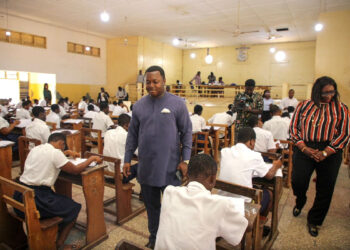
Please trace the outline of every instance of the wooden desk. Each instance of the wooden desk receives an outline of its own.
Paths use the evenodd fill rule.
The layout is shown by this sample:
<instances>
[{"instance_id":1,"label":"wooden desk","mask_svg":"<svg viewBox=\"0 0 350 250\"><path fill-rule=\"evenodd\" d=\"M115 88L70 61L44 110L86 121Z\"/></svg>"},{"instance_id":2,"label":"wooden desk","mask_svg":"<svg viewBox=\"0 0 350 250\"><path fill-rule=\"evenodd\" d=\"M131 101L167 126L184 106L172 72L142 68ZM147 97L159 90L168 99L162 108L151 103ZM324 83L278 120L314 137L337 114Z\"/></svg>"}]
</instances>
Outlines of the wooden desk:
<instances>
[{"instance_id":1,"label":"wooden desk","mask_svg":"<svg viewBox=\"0 0 350 250\"><path fill-rule=\"evenodd\" d=\"M102 241L108 238L104 216L103 198L104 194L104 168L107 167L103 165L99 165L92 168L88 168L79 175L73 175L66 173L62 171L61 172L55 184L55 189L57 193L65 195L68 197L72 198L72 183L82 186L86 203L87 222L86 229L86 245L81 249L89 249L96 245Z\"/></svg>"},{"instance_id":2,"label":"wooden desk","mask_svg":"<svg viewBox=\"0 0 350 250\"><path fill-rule=\"evenodd\" d=\"M12 179L11 175L12 163L12 146L16 143L9 141L0 141L0 176L4 177L8 179Z\"/></svg>"},{"instance_id":3,"label":"wooden desk","mask_svg":"<svg viewBox=\"0 0 350 250\"><path fill-rule=\"evenodd\" d=\"M51 133L63 132L67 131L66 137L66 141L68 149L73 151L76 152L81 153L81 135L79 130L61 129L59 129L54 131Z\"/></svg>"},{"instance_id":4,"label":"wooden desk","mask_svg":"<svg viewBox=\"0 0 350 250\"><path fill-rule=\"evenodd\" d=\"M68 125L68 127L74 130L80 130L83 126L84 120L80 119L67 119L62 121L64 125L64 127L66 127L65 125ZM81 122L78 122L79 121Z\"/></svg>"}]
</instances>

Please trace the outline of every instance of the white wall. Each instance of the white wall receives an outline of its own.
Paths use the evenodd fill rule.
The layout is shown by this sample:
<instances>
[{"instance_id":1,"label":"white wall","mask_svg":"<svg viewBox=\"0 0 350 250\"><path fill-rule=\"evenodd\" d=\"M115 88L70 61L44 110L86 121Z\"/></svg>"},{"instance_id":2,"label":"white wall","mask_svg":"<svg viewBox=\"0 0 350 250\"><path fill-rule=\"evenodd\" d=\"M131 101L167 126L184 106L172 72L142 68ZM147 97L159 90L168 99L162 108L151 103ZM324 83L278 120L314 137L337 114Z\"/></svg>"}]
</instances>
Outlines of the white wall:
<instances>
[{"instance_id":1,"label":"white wall","mask_svg":"<svg viewBox=\"0 0 350 250\"><path fill-rule=\"evenodd\" d=\"M106 39L99 37L69 30L46 24L41 23L18 17L9 16L8 27L11 30L44 36L47 38L47 48L43 49L3 42L0 42L0 70L10 70L34 72L48 73L52 73L56 74L56 79L57 83L95 84L102 85L106 83ZM96 57L71 53L67 53L67 43L68 41L100 48L100 57ZM1 24L4 29L5 25Z\"/></svg>"}]
</instances>

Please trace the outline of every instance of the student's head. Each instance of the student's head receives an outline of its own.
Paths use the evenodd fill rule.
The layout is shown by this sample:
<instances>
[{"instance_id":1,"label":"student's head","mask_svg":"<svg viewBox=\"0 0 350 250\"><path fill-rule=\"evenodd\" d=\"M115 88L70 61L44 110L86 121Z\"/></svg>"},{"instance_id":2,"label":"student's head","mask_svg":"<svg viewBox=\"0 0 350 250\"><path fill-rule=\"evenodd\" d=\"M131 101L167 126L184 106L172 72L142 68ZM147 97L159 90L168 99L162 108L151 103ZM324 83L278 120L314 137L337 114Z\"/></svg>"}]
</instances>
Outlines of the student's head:
<instances>
[{"instance_id":1,"label":"student's head","mask_svg":"<svg viewBox=\"0 0 350 250\"><path fill-rule=\"evenodd\" d=\"M100 110L106 114L110 113L109 112L109 108L108 103L103 102L101 103L100 104Z\"/></svg>"},{"instance_id":2,"label":"student's head","mask_svg":"<svg viewBox=\"0 0 350 250\"><path fill-rule=\"evenodd\" d=\"M118 100L118 103L116 103L120 106L124 105L123 104L123 100Z\"/></svg>"},{"instance_id":3,"label":"student's head","mask_svg":"<svg viewBox=\"0 0 350 250\"><path fill-rule=\"evenodd\" d=\"M212 77L214 75L212 71L210 74Z\"/></svg>"},{"instance_id":4,"label":"student's head","mask_svg":"<svg viewBox=\"0 0 350 250\"><path fill-rule=\"evenodd\" d=\"M122 127L127 131L128 131L129 126L131 118L128 114L121 114L118 118L118 125Z\"/></svg>"},{"instance_id":5,"label":"student's head","mask_svg":"<svg viewBox=\"0 0 350 250\"><path fill-rule=\"evenodd\" d=\"M47 105L49 102L49 98L47 97L43 98L45 99Z\"/></svg>"},{"instance_id":6,"label":"student's head","mask_svg":"<svg viewBox=\"0 0 350 250\"><path fill-rule=\"evenodd\" d=\"M47 90L48 90L48 84L46 82L44 85L44 89Z\"/></svg>"},{"instance_id":7,"label":"student's head","mask_svg":"<svg viewBox=\"0 0 350 250\"><path fill-rule=\"evenodd\" d=\"M94 106L91 104L89 104L88 107L88 111L94 111Z\"/></svg>"},{"instance_id":8,"label":"student's head","mask_svg":"<svg viewBox=\"0 0 350 250\"><path fill-rule=\"evenodd\" d=\"M113 101L113 105L116 105L114 106L118 105L118 102L117 101Z\"/></svg>"},{"instance_id":9,"label":"student's head","mask_svg":"<svg viewBox=\"0 0 350 250\"><path fill-rule=\"evenodd\" d=\"M233 107L233 104L229 104L228 106L228 110L231 111Z\"/></svg>"},{"instance_id":10,"label":"student's head","mask_svg":"<svg viewBox=\"0 0 350 250\"><path fill-rule=\"evenodd\" d=\"M250 96L252 95L255 87L255 80L251 79L247 79L249 80L246 80L245 85L245 93Z\"/></svg>"},{"instance_id":11,"label":"student's head","mask_svg":"<svg viewBox=\"0 0 350 250\"><path fill-rule=\"evenodd\" d=\"M225 113L231 116L233 116L233 112L230 110Z\"/></svg>"},{"instance_id":12,"label":"student's head","mask_svg":"<svg viewBox=\"0 0 350 250\"><path fill-rule=\"evenodd\" d=\"M255 145L256 135L254 129L249 127L245 127L245 128L240 129L238 133L237 140L238 143L242 143L246 145L246 146L252 150L253 150Z\"/></svg>"},{"instance_id":13,"label":"student's head","mask_svg":"<svg viewBox=\"0 0 350 250\"><path fill-rule=\"evenodd\" d=\"M94 104L94 100L92 99L90 99L89 102L89 104Z\"/></svg>"},{"instance_id":14,"label":"student's head","mask_svg":"<svg viewBox=\"0 0 350 250\"><path fill-rule=\"evenodd\" d=\"M58 102L58 103L60 106L64 106L65 99L64 98L60 98Z\"/></svg>"},{"instance_id":15,"label":"student's head","mask_svg":"<svg viewBox=\"0 0 350 250\"><path fill-rule=\"evenodd\" d=\"M249 117L247 123L247 125L251 128L257 127L259 123L259 119L258 116L254 115L253 115Z\"/></svg>"},{"instance_id":16,"label":"student's head","mask_svg":"<svg viewBox=\"0 0 350 250\"><path fill-rule=\"evenodd\" d=\"M276 105L272 104L271 106L270 104L270 111L273 116L280 116L281 114L281 109Z\"/></svg>"},{"instance_id":17,"label":"student's head","mask_svg":"<svg viewBox=\"0 0 350 250\"><path fill-rule=\"evenodd\" d=\"M34 102L37 106L39 102L39 100L38 99L34 99Z\"/></svg>"},{"instance_id":18,"label":"student's head","mask_svg":"<svg viewBox=\"0 0 350 250\"><path fill-rule=\"evenodd\" d=\"M62 133L54 133L50 135L48 139L48 143L49 143L55 147L57 149L64 150L66 145L66 135Z\"/></svg>"},{"instance_id":19,"label":"student's head","mask_svg":"<svg viewBox=\"0 0 350 250\"><path fill-rule=\"evenodd\" d=\"M206 189L210 191L214 188L216 181L217 165L214 159L210 156L206 154L198 154L192 157L191 158L188 167L188 173L189 181L196 181L200 183L205 186Z\"/></svg>"},{"instance_id":20,"label":"student's head","mask_svg":"<svg viewBox=\"0 0 350 250\"><path fill-rule=\"evenodd\" d=\"M142 75L142 70L139 70L139 75Z\"/></svg>"},{"instance_id":21,"label":"student's head","mask_svg":"<svg viewBox=\"0 0 350 250\"><path fill-rule=\"evenodd\" d=\"M202 114L203 108L201 105L195 105L194 110L194 114L196 114L200 116Z\"/></svg>"},{"instance_id":22,"label":"student's head","mask_svg":"<svg viewBox=\"0 0 350 250\"><path fill-rule=\"evenodd\" d=\"M199 70L196 75L199 76L201 75L201 72Z\"/></svg>"},{"instance_id":23,"label":"student's head","mask_svg":"<svg viewBox=\"0 0 350 250\"><path fill-rule=\"evenodd\" d=\"M166 81L165 74L164 70L159 66L150 66L146 71L146 89L149 94L153 97L157 98L163 95L165 91L165 85Z\"/></svg>"},{"instance_id":24,"label":"student's head","mask_svg":"<svg viewBox=\"0 0 350 250\"><path fill-rule=\"evenodd\" d=\"M289 98L292 99L293 98L295 93L294 89L290 89L288 93Z\"/></svg>"},{"instance_id":25,"label":"student's head","mask_svg":"<svg viewBox=\"0 0 350 250\"><path fill-rule=\"evenodd\" d=\"M119 91L122 91L122 87L120 85L118 88Z\"/></svg>"},{"instance_id":26,"label":"student's head","mask_svg":"<svg viewBox=\"0 0 350 250\"><path fill-rule=\"evenodd\" d=\"M270 90L265 90L263 94L263 98L269 99L271 96Z\"/></svg>"},{"instance_id":27,"label":"student's head","mask_svg":"<svg viewBox=\"0 0 350 250\"><path fill-rule=\"evenodd\" d=\"M288 113L294 113L295 109L293 106L289 106L287 107Z\"/></svg>"},{"instance_id":28,"label":"student's head","mask_svg":"<svg viewBox=\"0 0 350 250\"><path fill-rule=\"evenodd\" d=\"M52 112L57 113L58 115L59 111L59 106L57 104L53 104L52 106L51 104L51 108Z\"/></svg>"},{"instance_id":29,"label":"student's head","mask_svg":"<svg viewBox=\"0 0 350 250\"><path fill-rule=\"evenodd\" d=\"M83 101L86 101L87 99L84 95L82 98Z\"/></svg>"},{"instance_id":30,"label":"student's head","mask_svg":"<svg viewBox=\"0 0 350 250\"><path fill-rule=\"evenodd\" d=\"M31 102L28 100L26 100L22 102L22 106L23 108L28 110L30 108Z\"/></svg>"},{"instance_id":31,"label":"student's head","mask_svg":"<svg viewBox=\"0 0 350 250\"><path fill-rule=\"evenodd\" d=\"M47 120L46 119L46 113L43 107L39 106L36 106L32 109L32 113L34 117L39 119L43 121Z\"/></svg>"},{"instance_id":32,"label":"student's head","mask_svg":"<svg viewBox=\"0 0 350 250\"><path fill-rule=\"evenodd\" d=\"M287 112L283 112L281 116L282 118L286 117L290 118L289 113Z\"/></svg>"},{"instance_id":33,"label":"student's head","mask_svg":"<svg viewBox=\"0 0 350 250\"><path fill-rule=\"evenodd\" d=\"M105 91L104 88L101 88L101 92L104 92Z\"/></svg>"},{"instance_id":34,"label":"student's head","mask_svg":"<svg viewBox=\"0 0 350 250\"><path fill-rule=\"evenodd\" d=\"M176 82L178 85L180 81L178 80L176 80Z\"/></svg>"},{"instance_id":35,"label":"student's head","mask_svg":"<svg viewBox=\"0 0 350 250\"><path fill-rule=\"evenodd\" d=\"M339 94L337 90L337 84L332 78L325 76L322 77L318 78L314 84L312 89L311 100L318 106L319 106L321 102L326 103L328 103L332 101L338 102L339 96Z\"/></svg>"},{"instance_id":36,"label":"student's head","mask_svg":"<svg viewBox=\"0 0 350 250\"><path fill-rule=\"evenodd\" d=\"M219 77L218 80L220 82L222 82L223 78L221 77Z\"/></svg>"}]
</instances>

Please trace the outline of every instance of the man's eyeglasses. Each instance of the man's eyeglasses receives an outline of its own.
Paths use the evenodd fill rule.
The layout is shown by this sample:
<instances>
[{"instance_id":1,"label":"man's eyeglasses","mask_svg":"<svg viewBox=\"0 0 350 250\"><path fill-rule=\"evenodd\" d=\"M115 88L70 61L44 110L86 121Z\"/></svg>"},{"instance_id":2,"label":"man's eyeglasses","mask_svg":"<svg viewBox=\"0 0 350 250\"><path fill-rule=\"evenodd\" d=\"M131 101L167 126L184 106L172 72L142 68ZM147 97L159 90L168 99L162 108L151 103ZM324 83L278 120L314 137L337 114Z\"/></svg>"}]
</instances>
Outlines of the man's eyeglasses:
<instances>
[{"instance_id":1,"label":"man's eyeglasses","mask_svg":"<svg viewBox=\"0 0 350 250\"><path fill-rule=\"evenodd\" d=\"M333 91L321 92L321 96L324 97L326 97L330 95L335 95L336 91L334 89Z\"/></svg>"}]
</instances>

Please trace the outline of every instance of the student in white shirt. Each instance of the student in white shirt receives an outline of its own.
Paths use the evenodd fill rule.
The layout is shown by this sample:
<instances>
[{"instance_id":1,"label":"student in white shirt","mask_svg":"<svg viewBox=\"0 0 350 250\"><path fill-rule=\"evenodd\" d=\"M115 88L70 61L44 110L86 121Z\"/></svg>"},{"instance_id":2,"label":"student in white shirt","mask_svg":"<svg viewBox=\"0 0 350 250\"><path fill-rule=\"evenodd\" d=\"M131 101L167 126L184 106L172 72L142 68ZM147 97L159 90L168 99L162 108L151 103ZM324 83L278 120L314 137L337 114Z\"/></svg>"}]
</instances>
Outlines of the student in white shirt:
<instances>
[{"instance_id":1,"label":"student in white shirt","mask_svg":"<svg viewBox=\"0 0 350 250\"><path fill-rule=\"evenodd\" d=\"M26 99L22 99L21 101L16 104L15 108L18 109L22 108L22 105L25 100Z\"/></svg>"},{"instance_id":2,"label":"student in white shirt","mask_svg":"<svg viewBox=\"0 0 350 250\"><path fill-rule=\"evenodd\" d=\"M232 110L232 105L231 103L228 107L228 111L214 114L208 121L208 123L213 124L226 124L229 126L231 126L235 120L236 118L237 113L234 113L230 110Z\"/></svg>"},{"instance_id":3,"label":"student in white shirt","mask_svg":"<svg viewBox=\"0 0 350 250\"><path fill-rule=\"evenodd\" d=\"M290 114L287 112L283 112L285 113L282 113L281 117L284 122L289 126L290 126L291 119L290 118Z\"/></svg>"},{"instance_id":4,"label":"student in white shirt","mask_svg":"<svg viewBox=\"0 0 350 250\"><path fill-rule=\"evenodd\" d=\"M247 127L239 130L237 139L238 143L230 148L225 148L221 150L221 159L219 179L225 181L252 188L252 177L263 177L269 180L273 178L278 170L282 165L281 160L276 160L271 164L265 163L260 153L253 151L256 139L256 134L252 128ZM272 192L264 188L261 204L260 214L264 220L272 206ZM220 190L220 194L224 195L237 197L237 196ZM246 202L250 202L251 198L243 197Z\"/></svg>"},{"instance_id":5,"label":"student in white shirt","mask_svg":"<svg viewBox=\"0 0 350 250\"><path fill-rule=\"evenodd\" d=\"M288 97L282 99L281 103L282 109L283 111L288 110L286 109L290 106L293 106L295 109L298 104L299 103L297 99L293 97L295 93L293 89L290 89L288 93Z\"/></svg>"},{"instance_id":6,"label":"student in white shirt","mask_svg":"<svg viewBox=\"0 0 350 250\"><path fill-rule=\"evenodd\" d=\"M272 100L270 90L265 90L263 94L263 112L261 118L263 123L268 120L271 119L271 115L270 108L271 104L273 104L273 98Z\"/></svg>"},{"instance_id":7,"label":"student in white shirt","mask_svg":"<svg viewBox=\"0 0 350 250\"><path fill-rule=\"evenodd\" d=\"M25 130L26 132L26 137L39 140L43 143L47 143L48 139L50 135L50 130L48 126L47 126L45 122L46 118L46 113L43 107L39 106L35 106L37 107L34 107L32 112L34 117L34 119L32 123L27 126Z\"/></svg>"},{"instance_id":8,"label":"student in white shirt","mask_svg":"<svg viewBox=\"0 0 350 250\"><path fill-rule=\"evenodd\" d=\"M249 117L247 123L249 127L253 128L255 133L256 133L256 139L255 144L254 151L261 152L277 153L276 152L276 146L272 133L269 131L262 129L263 124L262 123L256 115L252 115L254 116Z\"/></svg>"},{"instance_id":9,"label":"student in white shirt","mask_svg":"<svg viewBox=\"0 0 350 250\"><path fill-rule=\"evenodd\" d=\"M70 107L70 105L68 97L65 97L64 100L64 109L67 111L69 111Z\"/></svg>"},{"instance_id":10,"label":"student in white shirt","mask_svg":"<svg viewBox=\"0 0 350 250\"><path fill-rule=\"evenodd\" d=\"M30 101L24 101L22 104L22 108L17 110L16 113L16 118L19 119L30 119L32 118L30 114L29 110L31 103Z\"/></svg>"},{"instance_id":11,"label":"student in white shirt","mask_svg":"<svg viewBox=\"0 0 350 250\"><path fill-rule=\"evenodd\" d=\"M51 106L51 110L47 117L46 116L46 121L49 122L56 123L56 128L60 128L61 119L59 115L60 110L59 105L55 104L54 104L52 105Z\"/></svg>"},{"instance_id":12,"label":"student in white shirt","mask_svg":"<svg viewBox=\"0 0 350 250\"><path fill-rule=\"evenodd\" d=\"M215 187L216 180L217 166L215 161L209 156L205 154L198 154L191 158L188 168L189 185L176 187L170 185L165 188L162 200L159 228L157 234L155 249L216 249L216 237L222 237L229 243L233 245L239 244L246 230L248 223L247 219L244 217L243 200L211 194L211 190Z\"/></svg>"},{"instance_id":13,"label":"student in white shirt","mask_svg":"<svg viewBox=\"0 0 350 250\"><path fill-rule=\"evenodd\" d=\"M204 108L200 105L195 105L194 109L194 113L190 116L190 119L192 123L192 132L193 134L199 132L200 132L205 129L206 125L206 123L205 119L201 116L203 109Z\"/></svg>"},{"instance_id":14,"label":"student in white shirt","mask_svg":"<svg viewBox=\"0 0 350 250\"><path fill-rule=\"evenodd\" d=\"M116 105L115 107L112 114L114 116L120 116L121 114L125 114L125 113L129 112L129 111L128 107L124 104L122 100L119 100L118 103L117 107Z\"/></svg>"},{"instance_id":15,"label":"student in white shirt","mask_svg":"<svg viewBox=\"0 0 350 250\"><path fill-rule=\"evenodd\" d=\"M66 111L64 106L65 104L65 100L62 98L61 98L58 103L59 109L60 110L59 115L61 119L65 119L70 117L69 116Z\"/></svg>"},{"instance_id":16,"label":"student in white shirt","mask_svg":"<svg viewBox=\"0 0 350 250\"><path fill-rule=\"evenodd\" d=\"M39 106L39 102L38 99L34 99L33 107L38 106Z\"/></svg>"},{"instance_id":17,"label":"student in white shirt","mask_svg":"<svg viewBox=\"0 0 350 250\"><path fill-rule=\"evenodd\" d=\"M130 116L126 114L123 114L118 117L118 125L115 129L111 129L106 132L104 138L104 144L103 155L104 155L120 159L120 170L122 174L122 168L124 164L125 147L126 143L129 125L131 120ZM130 166L130 175L127 177L123 176L122 183L127 183L131 180L136 177L137 173L137 164L135 164ZM114 164L108 164L108 170L114 173Z\"/></svg>"},{"instance_id":18,"label":"student in white shirt","mask_svg":"<svg viewBox=\"0 0 350 250\"><path fill-rule=\"evenodd\" d=\"M264 123L263 128L264 129L270 131L273 135L274 139L281 140L287 140L289 137L289 124L288 126L284 120L283 120L281 116L281 112L280 108L276 105L271 105L271 108L272 118Z\"/></svg>"},{"instance_id":19,"label":"student in white shirt","mask_svg":"<svg viewBox=\"0 0 350 250\"><path fill-rule=\"evenodd\" d=\"M113 101L113 103L109 104L109 111L113 113L114 110L117 105L118 105L116 101Z\"/></svg>"},{"instance_id":20,"label":"student in white shirt","mask_svg":"<svg viewBox=\"0 0 350 250\"><path fill-rule=\"evenodd\" d=\"M94 100L92 99L89 100L89 105L93 105L94 106L94 110L97 112L101 111L100 110L100 108L94 104ZM85 113L88 112L88 106L87 104L85 111Z\"/></svg>"},{"instance_id":21,"label":"student in white shirt","mask_svg":"<svg viewBox=\"0 0 350 250\"><path fill-rule=\"evenodd\" d=\"M120 87L118 87L118 90L116 94L116 98L119 100L127 100L128 95L124 88Z\"/></svg>"},{"instance_id":22,"label":"student in white shirt","mask_svg":"<svg viewBox=\"0 0 350 250\"><path fill-rule=\"evenodd\" d=\"M91 103L89 106L88 104L88 112L84 114L85 115L82 117L87 118L93 119L97 113L98 112L94 111L94 107Z\"/></svg>"},{"instance_id":23,"label":"student in white shirt","mask_svg":"<svg viewBox=\"0 0 350 250\"><path fill-rule=\"evenodd\" d=\"M41 100L39 106L45 107L48 106L49 102L49 99L46 97L45 99Z\"/></svg>"},{"instance_id":24,"label":"student in white shirt","mask_svg":"<svg viewBox=\"0 0 350 250\"><path fill-rule=\"evenodd\" d=\"M34 189L36 206L40 214L41 218L61 217L63 220L59 225L59 234L56 241L57 249L64 249L64 242L75 223L77 217L82 206L66 196L55 193L51 188L54 184L61 170L71 174L78 174L95 161L99 163L102 162L101 158L96 156L92 156L82 163L75 165L66 158L65 153L75 157L76 153L69 151L63 152L66 142L66 138L64 134L60 133L54 133L49 136L48 143L42 144L32 149L29 153L25 162L24 171L20 178L20 182L21 184ZM21 193L15 191L14 198L21 202L23 198ZM23 213L15 209L15 211L20 217L24 217Z\"/></svg>"},{"instance_id":25,"label":"student in white shirt","mask_svg":"<svg viewBox=\"0 0 350 250\"><path fill-rule=\"evenodd\" d=\"M14 152L18 150L18 144L17 146L18 137L21 135L17 134L11 133L13 130L20 122L19 120L15 120L12 124L9 124L4 118L0 116L0 140L6 140L10 141L15 142L15 144L12 148L12 149Z\"/></svg>"},{"instance_id":26,"label":"student in white shirt","mask_svg":"<svg viewBox=\"0 0 350 250\"><path fill-rule=\"evenodd\" d=\"M7 116L8 114L9 101L5 100L4 104L2 105L0 105L0 110L1 108L0 112L0 116L3 117Z\"/></svg>"},{"instance_id":27,"label":"student in white shirt","mask_svg":"<svg viewBox=\"0 0 350 250\"><path fill-rule=\"evenodd\" d=\"M86 102L87 98L84 96L83 96L81 101L79 102L78 106L78 110L82 111L86 111L85 110L87 107L88 106Z\"/></svg>"},{"instance_id":28,"label":"student in white shirt","mask_svg":"<svg viewBox=\"0 0 350 250\"><path fill-rule=\"evenodd\" d=\"M93 119L92 118L93 127L91 128L96 129L98 129L102 131L102 136L103 138L105 134L108 129L114 125L113 121L112 120L108 114L109 114L109 108L107 103L101 103L100 106L101 111L97 113ZM97 136L95 135L94 135L95 137Z\"/></svg>"},{"instance_id":29,"label":"student in white shirt","mask_svg":"<svg viewBox=\"0 0 350 250\"><path fill-rule=\"evenodd\" d=\"M132 116L133 104L130 105L130 111L127 113L131 118Z\"/></svg>"}]
</instances>

